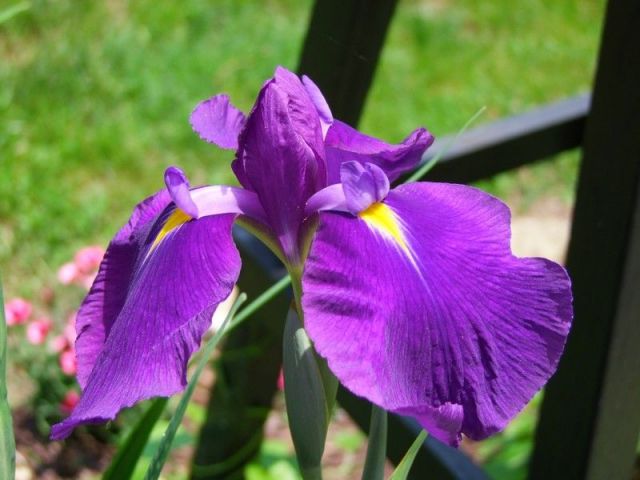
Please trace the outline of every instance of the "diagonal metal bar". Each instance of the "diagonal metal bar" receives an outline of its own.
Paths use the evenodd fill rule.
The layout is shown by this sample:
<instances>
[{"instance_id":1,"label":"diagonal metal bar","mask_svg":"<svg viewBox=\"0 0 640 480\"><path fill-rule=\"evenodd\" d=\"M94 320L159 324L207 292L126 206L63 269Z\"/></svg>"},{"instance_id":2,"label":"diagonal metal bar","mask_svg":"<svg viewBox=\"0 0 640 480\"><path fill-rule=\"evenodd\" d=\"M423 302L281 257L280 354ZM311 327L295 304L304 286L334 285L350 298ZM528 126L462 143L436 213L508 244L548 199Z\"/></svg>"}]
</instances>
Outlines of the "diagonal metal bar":
<instances>
[{"instance_id":1,"label":"diagonal metal bar","mask_svg":"<svg viewBox=\"0 0 640 480\"><path fill-rule=\"evenodd\" d=\"M640 4L635 0L611 0L608 6L596 78L591 112L587 121L582 169L580 175L568 260L568 268L574 284L575 321L559 371L549 384L543 405L530 471L530 479L630 479L640 424L640 354L640 302L638 294L640 279L640 139L640 42Z\"/></svg>"},{"instance_id":2,"label":"diagonal metal bar","mask_svg":"<svg viewBox=\"0 0 640 480\"><path fill-rule=\"evenodd\" d=\"M498 120L475 128L461 135L442 156L438 163L428 174L428 179L436 181L451 181L466 183L489 177L494 175L580 146L582 142L585 121L590 105L590 94L584 94L539 107L531 111ZM428 162L449 145L454 136L446 136L438 139L422 158L422 163Z\"/></svg>"}]
</instances>

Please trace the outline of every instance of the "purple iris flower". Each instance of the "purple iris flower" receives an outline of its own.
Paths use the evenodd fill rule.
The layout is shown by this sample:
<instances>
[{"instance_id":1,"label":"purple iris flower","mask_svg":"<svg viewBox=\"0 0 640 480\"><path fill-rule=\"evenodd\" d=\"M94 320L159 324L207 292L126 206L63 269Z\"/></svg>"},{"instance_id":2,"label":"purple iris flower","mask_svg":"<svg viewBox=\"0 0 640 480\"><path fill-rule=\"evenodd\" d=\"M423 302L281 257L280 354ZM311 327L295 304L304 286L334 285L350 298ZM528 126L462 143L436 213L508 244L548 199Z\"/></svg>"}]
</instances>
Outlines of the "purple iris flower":
<instances>
[{"instance_id":1,"label":"purple iris flower","mask_svg":"<svg viewBox=\"0 0 640 480\"><path fill-rule=\"evenodd\" d=\"M240 257L232 241L231 228L236 219L256 234L283 260L299 290L304 325L317 350L343 385L387 410L414 417L435 437L454 446L463 434L478 440L502 429L554 372L573 318L570 281L563 267L542 258L516 258L510 251L510 211L501 201L470 186L422 182L390 188L390 183L414 168L434 138L422 127L395 146L363 134L333 118L325 99L312 81L281 68L264 85L250 114L246 117L222 94L200 103L191 115L192 128L206 141L237 152L232 167L242 187L214 186L191 188L183 172L172 166L165 173L166 188L140 203L109 246L96 279L77 316L78 379L84 394L72 414L52 430L53 439L65 438L77 425L112 420L120 410L146 398L172 395L186 386L186 364L209 326L213 311L230 293L240 272Z\"/></svg>"}]
</instances>

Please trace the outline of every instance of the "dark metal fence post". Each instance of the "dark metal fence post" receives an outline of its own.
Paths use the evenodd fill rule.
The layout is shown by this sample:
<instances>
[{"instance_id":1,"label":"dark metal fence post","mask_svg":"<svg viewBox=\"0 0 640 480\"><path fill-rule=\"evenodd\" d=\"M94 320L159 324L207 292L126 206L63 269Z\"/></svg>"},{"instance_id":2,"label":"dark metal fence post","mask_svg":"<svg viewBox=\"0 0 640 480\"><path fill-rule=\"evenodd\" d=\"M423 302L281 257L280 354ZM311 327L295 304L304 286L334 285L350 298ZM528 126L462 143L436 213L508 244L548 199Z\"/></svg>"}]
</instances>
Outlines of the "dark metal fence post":
<instances>
[{"instance_id":1,"label":"dark metal fence post","mask_svg":"<svg viewBox=\"0 0 640 480\"><path fill-rule=\"evenodd\" d=\"M639 203L640 159L640 4L637 0L611 0L608 6L590 114L587 121L584 143L584 156L580 176L567 266L574 282L575 321L559 371L549 384L542 410L530 472L530 479L594 480L630 478L640 424L640 223Z\"/></svg>"},{"instance_id":2,"label":"dark metal fence post","mask_svg":"<svg viewBox=\"0 0 640 480\"><path fill-rule=\"evenodd\" d=\"M307 74L319 85L332 109L334 116L354 126L357 124L368 93L397 0L316 0L314 7L298 69L300 73Z\"/></svg>"}]
</instances>

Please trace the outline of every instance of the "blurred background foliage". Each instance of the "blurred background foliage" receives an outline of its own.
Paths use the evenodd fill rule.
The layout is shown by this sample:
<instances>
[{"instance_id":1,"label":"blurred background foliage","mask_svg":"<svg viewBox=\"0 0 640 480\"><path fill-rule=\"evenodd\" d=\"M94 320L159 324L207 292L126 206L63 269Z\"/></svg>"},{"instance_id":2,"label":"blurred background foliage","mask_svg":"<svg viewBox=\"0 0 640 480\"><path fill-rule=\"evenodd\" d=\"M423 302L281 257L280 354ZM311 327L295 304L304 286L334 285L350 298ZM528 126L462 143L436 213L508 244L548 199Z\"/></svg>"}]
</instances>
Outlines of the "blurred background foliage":
<instances>
[{"instance_id":1,"label":"blurred background foliage","mask_svg":"<svg viewBox=\"0 0 640 480\"><path fill-rule=\"evenodd\" d=\"M167 165L178 164L190 175L193 184L235 182L229 167L233 155L203 143L190 129L187 116L198 101L220 92L228 92L237 106L248 111L261 85L278 63L295 70L312 6L312 0L184 0L180 2L152 0L81 2L70 0L0 1L0 264L7 296L38 297L55 276L57 269L85 244L105 244L127 218L135 203L163 187L162 174ZM590 89L605 0L400 0L360 126L361 131L391 141L398 141L420 124L438 136L458 130L483 104L488 109L479 122L486 122ZM482 182L482 187L504 198L515 210L524 209L537 198L548 195L567 206L571 203L579 155L574 152L562 155L554 162L531 166ZM498 478L519 478L529 447L538 399L502 436L468 448ZM273 441L265 443L261 460L248 469L249 479L296 478L290 451ZM363 437L350 433L333 442L346 452L359 448ZM18 6L18 13L2 21L2 10ZM60 307L64 311L75 308L76 304Z\"/></svg>"},{"instance_id":2,"label":"blurred background foliage","mask_svg":"<svg viewBox=\"0 0 640 480\"><path fill-rule=\"evenodd\" d=\"M178 164L188 172L194 184L234 182L229 165L232 155L205 144L192 132L186 119L198 100L226 91L240 108L249 109L261 84L279 63L294 70L312 5L311 0L219 0L78 2L71 0L32 0L22 12L0 25L0 270L4 271L8 294L29 294L82 244L105 243L124 222L135 203L162 187L162 172L168 164ZM418 125L425 125L438 136L456 130L482 105L489 107L481 121L487 121L588 89L592 79L604 0L524 0L516 3L506 0L401 0L398 7L361 124L362 131L396 142ZM536 167L489 182L485 187L504 197L547 193L548 189L569 198L576 169L576 155L569 155L550 166Z\"/></svg>"}]
</instances>

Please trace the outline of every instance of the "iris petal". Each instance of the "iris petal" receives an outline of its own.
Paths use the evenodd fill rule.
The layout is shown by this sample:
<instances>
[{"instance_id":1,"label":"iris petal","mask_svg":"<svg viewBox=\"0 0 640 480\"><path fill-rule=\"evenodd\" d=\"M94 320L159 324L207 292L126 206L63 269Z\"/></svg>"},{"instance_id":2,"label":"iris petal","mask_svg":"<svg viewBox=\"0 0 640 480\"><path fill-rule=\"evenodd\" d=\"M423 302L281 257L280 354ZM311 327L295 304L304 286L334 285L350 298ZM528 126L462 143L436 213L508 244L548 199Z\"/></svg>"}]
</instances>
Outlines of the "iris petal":
<instances>
[{"instance_id":1,"label":"iris petal","mask_svg":"<svg viewBox=\"0 0 640 480\"><path fill-rule=\"evenodd\" d=\"M286 96L288 114L293 128L297 133L317 155L323 156L323 138L321 124L321 116L319 115L318 106L323 98L319 90L316 95L311 95L309 90L310 84L304 85L300 78L294 73L281 66L276 68L273 81ZM322 112L323 116L329 114L328 106Z\"/></svg>"},{"instance_id":2,"label":"iris petal","mask_svg":"<svg viewBox=\"0 0 640 480\"><path fill-rule=\"evenodd\" d=\"M161 192L136 210L128 226L121 230L109 247L97 279L78 316L77 360L81 367L80 382L84 389L80 402L69 418L52 428L52 439L64 438L79 424L101 422L114 418L118 411L141 400L155 396L170 396L186 386L186 368L189 357L199 345L202 336L211 323L211 316L217 305L229 295L239 275L240 258L231 238L231 228L235 215L231 214L204 217L198 220L184 220L167 229L166 225L177 211L171 203L157 216L158 208L169 202L168 195ZM157 241L163 231L163 239Z\"/></svg>"},{"instance_id":3,"label":"iris petal","mask_svg":"<svg viewBox=\"0 0 640 480\"><path fill-rule=\"evenodd\" d=\"M371 163L361 164L357 162L350 161L341 164L341 181L345 193L345 197L348 209L352 214L357 214L366 209L373 203L381 201L387 196L390 186L389 181L383 170Z\"/></svg>"},{"instance_id":4,"label":"iris petal","mask_svg":"<svg viewBox=\"0 0 640 480\"><path fill-rule=\"evenodd\" d=\"M77 378L81 387L85 388L87 380L115 320L122 308L127 296L128 287L132 277L136 260L142 253L142 245L135 233L149 229L149 224L160 214L171 201L167 190L162 190L136 206L128 222L114 237L107 249L95 280L76 317L77 340L75 345L78 364Z\"/></svg>"},{"instance_id":5,"label":"iris petal","mask_svg":"<svg viewBox=\"0 0 640 480\"><path fill-rule=\"evenodd\" d=\"M172 166L166 169L164 177L166 186L174 202L180 209L193 218L198 218L198 208L191 196L189 187L190 185L188 180L182 170L176 167Z\"/></svg>"},{"instance_id":6,"label":"iris petal","mask_svg":"<svg viewBox=\"0 0 640 480\"><path fill-rule=\"evenodd\" d=\"M334 121L332 113L326 100L319 88L308 76L304 75L302 77L302 82L316 108L320 119L323 136L323 138L325 137L329 128Z\"/></svg>"},{"instance_id":7,"label":"iris petal","mask_svg":"<svg viewBox=\"0 0 640 480\"><path fill-rule=\"evenodd\" d=\"M323 158L317 155L317 150L322 148L320 125L315 109L309 100L305 102L300 101L298 89L291 86L293 79L286 75L286 81L270 81L262 90L258 101L248 120L240 140L241 146L234 168L244 186L257 194L264 209L269 225L274 232L286 256L295 261L298 256L298 233L304 219L304 205L310 196L325 185L326 177ZM301 127L303 114L307 115L306 126ZM299 89L307 96L302 86L298 85ZM306 108L306 114L300 110Z\"/></svg>"},{"instance_id":8,"label":"iris petal","mask_svg":"<svg viewBox=\"0 0 640 480\"><path fill-rule=\"evenodd\" d=\"M329 184L340 182L340 166L347 161L355 161L361 163L372 163L381 168L392 182L404 173L413 170L417 165L426 149L433 143L434 138L428 131L423 128L416 129L399 144L389 144L375 138L366 135L338 120L334 120L326 135L325 143L326 158Z\"/></svg>"},{"instance_id":9,"label":"iris petal","mask_svg":"<svg viewBox=\"0 0 640 480\"><path fill-rule=\"evenodd\" d=\"M382 169L371 163L362 164L354 161L349 161L342 164L340 169L341 183L333 184L315 193L308 201L305 208L305 214L309 216L317 212L330 210L335 211L348 212L357 215L366 210L374 203L382 201L388 194L390 187L389 181Z\"/></svg>"},{"instance_id":10,"label":"iris petal","mask_svg":"<svg viewBox=\"0 0 640 480\"><path fill-rule=\"evenodd\" d=\"M216 95L198 104L190 115L190 122L193 129L203 140L225 149L237 149L238 145L238 138L246 120L244 114L232 105L227 95Z\"/></svg>"},{"instance_id":11,"label":"iris petal","mask_svg":"<svg viewBox=\"0 0 640 480\"><path fill-rule=\"evenodd\" d=\"M414 417L438 439L455 445L462 433L479 440L501 429L522 408L553 373L563 348L572 318L570 282L563 267L540 258L515 258L510 251L509 210L499 200L468 186L414 182L392 190L380 208L389 214L384 223L336 212L321 212L319 226L304 270L302 303L307 330L319 354L327 358L331 369L347 388L389 410ZM389 230L395 229L406 243L405 249Z\"/></svg>"}]
</instances>

